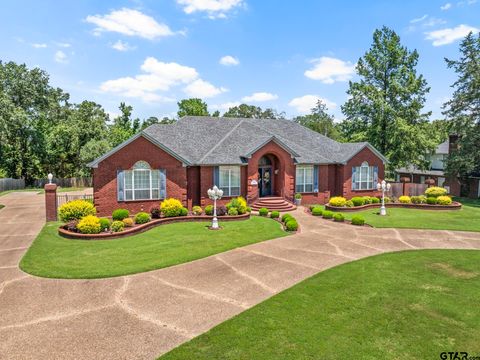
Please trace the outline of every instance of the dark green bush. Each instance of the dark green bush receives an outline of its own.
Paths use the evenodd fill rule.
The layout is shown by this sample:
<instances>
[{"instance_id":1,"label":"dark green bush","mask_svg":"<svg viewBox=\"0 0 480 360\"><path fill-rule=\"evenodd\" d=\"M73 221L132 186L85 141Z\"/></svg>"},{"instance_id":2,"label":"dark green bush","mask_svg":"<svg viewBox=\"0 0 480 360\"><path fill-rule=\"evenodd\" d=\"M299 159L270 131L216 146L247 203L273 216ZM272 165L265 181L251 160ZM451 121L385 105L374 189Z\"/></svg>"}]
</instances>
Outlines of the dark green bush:
<instances>
[{"instance_id":1,"label":"dark green bush","mask_svg":"<svg viewBox=\"0 0 480 360\"><path fill-rule=\"evenodd\" d=\"M381 202L381 199L376 197L371 197L370 199L372 204L377 204Z\"/></svg>"},{"instance_id":2,"label":"dark green bush","mask_svg":"<svg viewBox=\"0 0 480 360\"><path fill-rule=\"evenodd\" d=\"M291 214L287 213L283 215L281 219L281 221L285 223L286 222L290 219L294 218L293 217Z\"/></svg>"},{"instance_id":3,"label":"dark green bush","mask_svg":"<svg viewBox=\"0 0 480 360\"><path fill-rule=\"evenodd\" d=\"M179 216L187 216L188 214L188 209L184 207L183 206L180 210L180 212Z\"/></svg>"},{"instance_id":4,"label":"dark green bush","mask_svg":"<svg viewBox=\"0 0 480 360\"><path fill-rule=\"evenodd\" d=\"M427 201L426 199L427 204L432 205L436 205L437 203L437 198L435 197L427 197Z\"/></svg>"},{"instance_id":5,"label":"dark green bush","mask_svg":"<svg viewBox=\"0 0 480 360\"><path fill-rule=\"evenodd\" d=\"M248 210L247 207L248 206L240 205L237 209L239 215L242 215L247 213Z\"/></svg>"},{"instance_id":6,"label":"dark green bush","mask_svg":"<svg viewBox=\"0 0 480 360\"><path fill-rule=\"evenodd\" d=\"M107 218L101 218L99 219L101 227L101 231L106 231L110 230L110 225L111 223L109 219Z\"/></svg>"},{"instance_id":7,"label":"dark green bush","mask_svg":"<svg viewBox=\"0 0 480 360\"><path fill-rule=\"evenodd\" d=\"M121 221L124 219L129 217L129 211L126 209L117 209L113 211L112 215L112 219L115 221Z\"/></svg>"},{"instance_id":8,"label":"dark green bush","mask_svg":"<svg viewBox=\"0 0 480 360\"><path fill-rule=\"evenodd\" d=\"M135 215L134 220L136 224L144 224L149 222L150 221L150 217L148 213L144 212L140 212Z\"/></svg>"},{"instance_id":9,"label":"dark green bush","mask_svg":"<svg viewBox=\"0 0 480 360\"><path fill-rule=\"evenodd\" d=\"M285 227L287 231L297 231L298 229L298 224L296 220L292 218L285 223Z\"/></svg>"},{"instance_id":10,"label":"dark green bush","mask_svg":"<svg viewBox=\"0 0 480 360\"><path fill-rule=\"evenodd\" d=\"M332 219L334 214L332 211L325 210L324 212L323 210L322 217L325 219Z\"/></svg>"},{"instance_id":11,"label":"dark green bush","mask_svg":"<svg viewBox=\"0 0 480 360\"><path fill-rule=\"evenodd\" d=\"M365 224L365 220L362 216L358 215L354 215L356 216L353 216L351 221L353 225L362 226Z\"/></svg>"},{"instance_id":12,"label":"dark green bush","mask_svg":"<svg viewBox=\"0 0 480 360\"><path fill-rule=\"evenodd\" d=\"M280 216L280 215L279 211L272 211L270 215L270 217L274 219L278 219Z\"/></svg>"},{"instance_id":13,"label":"dark green bush","mask_svg":"<svg viewBox=\"0 0 480 360\"><path fill-rule=\"evenodd\" d=\"M236 216L238 215L238 211L236 207L230 207L228 210L228 215L232 216Z\"/></svg>"},{"instance_id":14,"label":"dark green bush","mask_svg":"<svg viewBox=\"0 0 480 360\"><path fill-rule=\"evenodd\" d=\"M259 211L259 215L262 216L267 216L269 212L270 211L266 208L260 208Z\"/></svg>"},{"instance_id":15,"label":"dark green bush","mask_svg":"<svg viewBox=\"0 0 480 360\"><path fill-rule=\"evenodd\" d=\"M344 215L341 213L335 213L333 216L334 221L337 222L343 222L345 219Z\"/></svg>"},{"instance_id":16,"label":"dark green bush","mask_svg":"<svg viewBox=\"0 0 480 360\"><path fill-rule=\"evenodd\" d=\"M368 196L363 196L364 202L366 204L371 204L372 202L372 198Z\"/></svg>"},{"instance_id":17,"label":"dark green bush","mask_svg":"<svg viewBox=\"0 0 480 360\"><path fill-rule=\"evenodd\" d=\"M319 207L314 207L316 208L313 208L311 212L312 212L312 215L317 216L322 216L323 210L324 212L323 208Z\"/></svg>"},{"instance_id":18,"label":"dark green bush","mask_svg":"<svg viewBox=\"0 0 480 360\"><path fill-rule=\"evenodd\" d=\"M353 197L351 200L355 207L356 206L363 206L365 203L365 199L362 197Z\"/></svg>"},{"instance_id":19,"label":"dark green bush","mask_svg":"<svg viewBox=\"0 0 480 360\"><path fill-rule=\"evenodd\" d=\"M411 198L411 202L414 204L422 204L426 203L427 199L428 198L424 195L419 195L421 196L412 196Z\"/></svg>"}]
</instances>

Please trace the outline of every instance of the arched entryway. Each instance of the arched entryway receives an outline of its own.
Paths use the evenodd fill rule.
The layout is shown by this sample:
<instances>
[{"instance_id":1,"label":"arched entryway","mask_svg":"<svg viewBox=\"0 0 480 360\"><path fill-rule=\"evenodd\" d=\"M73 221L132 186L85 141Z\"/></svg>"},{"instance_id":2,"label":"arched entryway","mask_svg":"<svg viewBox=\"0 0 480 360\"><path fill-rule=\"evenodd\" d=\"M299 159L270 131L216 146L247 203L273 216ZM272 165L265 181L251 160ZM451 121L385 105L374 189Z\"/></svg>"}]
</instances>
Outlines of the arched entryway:
<instances>
[{"instance_id":1,"label":"arched entryway","mask_svg":"<svg viewBox=\"0 0 480 360\"><path fill-rule=\"evenodd\" d=\"M278 191L277 186L279 181L278 176L278 160L276 156L272 154L266 154L259 159L258 164L258 193L259 197L264 197L278 195Z\"/></svg>"}]
</instances>

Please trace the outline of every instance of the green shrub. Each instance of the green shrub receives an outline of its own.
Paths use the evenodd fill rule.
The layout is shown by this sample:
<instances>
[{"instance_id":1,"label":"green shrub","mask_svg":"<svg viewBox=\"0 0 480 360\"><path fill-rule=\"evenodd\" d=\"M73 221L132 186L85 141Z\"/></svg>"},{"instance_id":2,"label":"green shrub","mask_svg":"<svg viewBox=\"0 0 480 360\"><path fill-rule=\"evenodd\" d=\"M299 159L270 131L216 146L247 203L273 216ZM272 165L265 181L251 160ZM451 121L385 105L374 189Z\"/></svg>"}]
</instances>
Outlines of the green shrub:
<instances>
[{"instance_id":1,"label":"green shrub","mask_svg":"<svg viewBox=\"0 0 480 360\"><path fill-rule=\"evenodd\" d=\"M232 207L228 209L228 215L233 216L237 216L238 214L238 210L236 209L238 208Z\"/></svg>"},{"instance_id":2,"label":"green shrub","mask_svg":"<svg viewBox=\"0 0 480 360\"><path fill-rule=\"evenodd\" d=\"M100 233L102 229L101 226L100 219L97 217L93 215L87 215L80 220L77 225L77 228L80 233L87 234L96 234Z\"/></svg>"},{"instance_id":3,"label":"green shrub","mask_svg":"<svg viewBox=\"0 0 480 360\"><path fill-rule=\"evenodd\" d=\"M124 219L129 217L129 211L126 209L117 209L113 211L112 215L112 219L115 221L121 221Z\"/></svg>"},{"instance_id":4,"label":"green shrub","mask_svg":"<svg viewBox=\"0 0 480 360\"><path fill-rule=\"evenodd\" d=\"M332 219L334 214L332 211L331 211L325 210L327 211L323 211L322 216L325 219Z\"/></svg>"},{"instance_id":5,"label":"green shrub","mask_svg":"<svg viewBox=\"0 0 480 360\"><path fill-rule=\"evenodd\" d=\"M369 196L363 196L363 198L365 202L365 204L371 204L372 202L371 197Z\"/></svg>"},{"instance_id":6,"label":"green shrub","mask_svg":"<svg viewBox=\"0 0 480 360\"><path fill-rule=\"evenodd\" d=\"M187 216L188 214L188 209L184 207L183 206L180 210L180 212L179 216Z\"/></svg>"},{"instance_id":7,"label":"green shrub","mask_svg":"<svg viewBox=\"0 0 480 360\"><path fill-rule=\"evenodd\" d=\"M101 231L108 231L110 228L111 223L109 219L107 218L101 218L99 219L101 227Z\"/></svg>"},{"instance_id":8,"label":"green shrub","mask_svg":"<svg viewBox=\"0 0 480 360\"><path fill-rule=\"evenodd\" d=\"M427 197L425 195L421 195L419 196L412 196L411 198L411 202L414 204L425 204L427 200Z\"/></svg>"},{"instance_id":9,"label":"green shrub","mask_svg":"<svg viewBox=\"0 0 480 360\"><path fill-rule=\"evenodd\" d=\"M377 197L371 197L370 200L372 204L377 204L381 202L381 199Z\"/></svg>"},{"instance_id":10,"label":"green shrub","mask_svg":"<svg viewBox=\"0 0 480 360\"><path fill-rule=\"evenodd\" d=\"M343 207L345 206L347 201L346 198L338 196L339 197L332 197L329 201L329 205L337 207Z\"/></svg>"},{"instance_id":11,"label":"green shrub","mask_svg":"<svg viewBox=\"0 0 480 360\"><path fill-rule=\"evenodd\" d=\"M387 203L391 203L392 201L392 199L390 197L386 196L384 198L384 202Z\"/></svg>"},{"instance_id":12,"label":"green shrub","mask_svg":"<svg viewBox=\"0 0 480 360\"><path fill-rule=\"evenodd\" d=\"M179 216L181 215L183 206L181 202L177 199L173 198L168 198L170 199L166 199L161 203L160 207L162 214L166 217L174 217Z\"/></svg>"},{"instance_id":13,"label":"green shrub","mask_svg":"<svg viewBox=\"0 0 480 360\"><path fill-rule=\"evenodd\" d=\"M412 203L411 197L403 195L405 196L400 196L398 200L399 200L399 202L403 204L407 204Z\"/></svg>"},{"instance_id":14,"label":"green shrub","mask_svg":"<svg viewBox=\"0 0 480 360\"><path fill-rule=\"evenodd\" d=\"M192 211L193 214L196 215L201 215L203 211L201 207L199 206L193 206Z\"/></svg>"},{"instance_id":15,"label":"green shrub","mask_svg":"<svg viewBox=\"0 0 480 360\"><path fill-rule=\"evenodd\" d=\"M319 204L311 204L309 205L308 206L310 211L314 210L313 209L313 208L323 206Z\"/></svg>"},{"instance_id":16,"label":"green shrub","mask_svg":"<svg viewBox=\"0 0 480 360\"><path fill-rule=\"evenodd\" d=\"M262 216L267 216L269 212L270 211L266 208L260 208L259 211L259 215Z\"/></svg>"},{"instance_id":17,"label":"green shrub","mask_svg":"<svg viewBox=\"0 0 480 360\"><path fill-rule=\"evenodd\" d=\"M354 207L354 205L352 201L350 200L348 200L345 205L346 207L350 207L348 208Z\"/></svg>"},{"instance_id":18,"label":"green shrub","mask_svg":"<svg viewBox=\"0 0 480 360\"><path fill-rule=\"evenodd\" d=\"M247 206L246 207L246 212L251 213L252 210L251 207Z\"/></svg>"},{"instance_id":19,"label":"green shrub","mask_svg":"<svg viewBox=\"0 0 480 360\"><path fill-rule=\"evenodd\" d=\"M205 214L209 216L212 216L213 214L213 205L207 205L205 208Z\"/></svg>"},{"instance_id":20,"label":"green shrub","mask_svg":"<svg viewBox=\"0 0 480 360\"><path fill-rule=\"evenodd\" d=\"M297 231L298 229L298 224L296 220L292 218L293 219L289 219L285 224L285 227L287 231Z\"/></svg>"},{"instance_id":21,"label":"green shrub","mask_svg":"<svg viewBox=\"0 0 480 360\"><path fill-rule=\"evenodd\" d=\"M133 227L134 225L134 220L131 218L129 217L122 220L123 224L124 222L125 227Z\"/></svg>"},{"instance_id":22,"label":"green shrub","mask_svg":"<svg viewBox=\"0 0 480 360\"><path fill-rule=\"evenodd\" d=\"M300 193L296 193L295 195L295 199L299 200L302 199L302 194Z\"/></svg>"},{"instance_id":23,"label":"green shrub","mask_svg":"<svg viewBox=\"0 0 480 360\"><path fill-rule=\"evenodd\" d=\"M96 215L96 209L92 203L88 201L84 200L74 200L66 203L60 206L58 212L59 217L61 221L66 222L74 220L79 220L86 216L91 215Z\"/></svg>"},{"instance_id":24,"label":"green shrub","mask_svg":"<svg viewBox=\"0 0 480 360\"><path fill-rule=\"evenodd\" d=\"M362 197L353 197L351 200L353 204L355 207L359 206L363 206L365 203L365 199Z\"/></svg>"},{"instance_id":25,"label":"green shrub","mask_svg":"<svg viewBox=\"0 0 480 360\"><path fill-rule=\"evenodd\" d=\"M144 224L149 222L150 220L150 216L148 213L144 212L140 212L136 214L134 219L136 224Z\"/></svg>"},{"instance_id":26,"label":"green shrub","mask_svg":"<svg viewBox=\"0 0 480 360\"><path fill-rule=\"evenodd\" d=\"M311 212L313 214L311 215L318 216L322 216L323 212L324 211L322 207L316 206L318 207L313 208Z\"/></svg>"},{"instance_id":27,"label":"green shrub","mask_svg":"<svg viewBox=\"0 0 480 360\"><path fill-rule=\"evenodd\" d=\"M430 205L436 205L437 203L437 198L435 197L427 197L427 199L426 203Z\"/></svg>"},{"instance_id":28,"label":"green shrub","mask_svg":"<svg viewBox=\"0 0 480 360\"><path fill-rule=\"evenodd\" d=\"M452 203L452 199L448 196L440 196L436 198L437 200L437 204L442 205L450 205Z\"/></svg>"},{"instance_id":29,"label":"green shrub","mask_svg":"<svg viewBox=\"0 0 480 360\"><path fill-rule=\"evenodd\" d=\"M353 225L362 226L365 224L365 220L362 216L358 215L354 215L356 216L353 216L351 222Z\"/></svg>"},{"instance_id":30,"label":"green shrub","mask_svg":"<svg viewBox=\"0 0 480 360\"><path fill-rule=\"evenodd\" d=\"M241 215L246 214L247 212L247 206L241 205L237 208L237 211L240 216Z\"/></svg>"},{"instance_id":31,"label":"green shrub","mask_svg":"<svg viewBox=\"0 0 480 360\"><path fill-rule=\"evenodd\" d=\"M281 221L285 223L286 222L290 219L294 218L293 217L291 214L287 213L285 214L281 217Z\"/></svg>"},{"instance_id":32,"label":"green shrub","mask_svg":"<svg viewBox=\"0 0 480 360\"><path fill-rule=\"evenodd\" d=\"M343 214L341 213L335 213L333 216L334 221L337 222L344 222L345 218Z\"/></svg>"},{"instance_id":33,"label":"green shrub","mask_svg":"<svg viewBox=\"0 0 480 360\"><path fill-rule=\"evenodd\" d=\"M447 195L447 191L445 188L439 187L430 187L425 191L425 195L428 197L436 197L443 196Z\"/></svg>"},{"instance_id":34,"label":"green shrub","mask_svg":"<svg viewBox=\"0 0 480 360\"><path fill-rule=\"evenodd\" d=\"M271 218L274 219L278 219L280 216L280 212L278 211L272 211L270 215Z\"/></svg>"},{"instance_id":35,"label":"green shrub","mask_svg":"<svg viewBox=\"0 0 480 360\"><path fill-rule=\"evenodd\" d=\"M124 221L113 221L111 225L111 231L114 232L120 232L124 230L125 226L126 225L122 222Z\"/></svg>"}]
</instances>

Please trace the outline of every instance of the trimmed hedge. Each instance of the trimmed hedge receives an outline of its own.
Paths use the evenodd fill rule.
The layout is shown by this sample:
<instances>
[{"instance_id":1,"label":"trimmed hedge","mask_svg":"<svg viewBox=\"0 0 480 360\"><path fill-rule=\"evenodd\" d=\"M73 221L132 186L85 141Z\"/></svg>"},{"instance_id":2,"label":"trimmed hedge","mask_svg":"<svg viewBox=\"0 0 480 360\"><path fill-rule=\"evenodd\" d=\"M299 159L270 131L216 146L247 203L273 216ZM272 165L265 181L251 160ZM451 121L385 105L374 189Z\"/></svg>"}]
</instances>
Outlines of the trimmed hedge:
<instances>
[{"instance_id":1,"label":"trimmed hedge","mask_svg":"<svg viewBox=\"0 0 480 360\"><path fill-rule=\"evenodd\" d=\"M334 214L332 211L331 211L325 210L327 211L323 211L322 216L325 219L332 219Z\"/></svg>"},{"instance_id":2,"label":"trimmed hedge","mask_svg":"<svg viewBox=\"0 0 480 360\"><path fill-rule=\"evenodd\" d=\"M148 213L144 212L140 212L136 214L134 219L136 224L141 224L148 223L150 220L150 216Z\"/></svg>"},{"instance_id":3,"label":"trimmed hedge","mask_svg":"<svg viewBox=\"0 0 480 360\"><path fill-rule=\"evenodd\" d=\"M112 219L115 221L121 221L129 217L129 211L126 209L121 209L121 208L113 211L112 215Z\"/></svg>"},{"instance_id":4,"label":"trimmed hedge","mask_svg":"<svg viewBox=\"0 0 480 360\"><path fill-rule=\"evenodd\" d=\"M320 207L316 207L312 209L312 212L311 210L312 215L317 216L322 216L324 210L322 210L324 209Z\"/></svg>"},{"instance_id":5,"label":"trimmed hedge","mask_svg":"<svg viewBox=\"0 0 480 360\"><path fill-rule=\"evenodd\" d=\"M280 212L278 211L272 211L270 215L271 218L274 219L278 219L280 216Z\"/></svg>"},{"instance_id":6,"label":"trimmed hedge","mask_svg":"<svg viewBox=\"0 0 480 360\"><path fill-rule=\"evenodd\" d=\"M267 216L269 212L270 211L266 208L260 208L259 211L259 215L262 216Z\"/></svg>"},{"instance_id":7,"label":"trimmed hedge","mask_svg":"<svg viewBox=\"0 0 480 360\"><path fill-rule=\"evenodd\" d=\"M339 207L343 207L346 205L347 199L343 197L337 196L338 197L333 197L329 200L329 204L332 206Z\"/></svg>"},{"instance_id":8,"label":"trimmed hedge","mask_svg":"<svg viewBox=\"0 0 480 360\"><path fill-rule=\"evenodd\" d=\"M286 222L285 227L287 231L297 231L298 229L298 225L297 221L293 218Z\"/></svg>"},{"instance_id":9,"label":"trimmed hedge","mask_svg":"<svg viewBox=\"0 0 480 360\"><path fill-rule=\"evenodd\" d=\"M445 188L439 187L434 186L427 189L426 188L425 195L428 197L436 197L443 196L447 195L447 191Z\"/></svg>"},{"instance_id":10,"label":"trimmed hedge","mask_svg":"<svg viewBox=\"0 0 480 360\"><path fill-rule=\"evenodd\" d=\"M353 197L351 200L354 206L361 206L365 205L365 199L362 197Z\"/></svg>"},{"instance_id":11,"label":"trimmed hedge","mask_svg":"<svg viewBox=\"0 0 480 360\"><path fill-rule=\"evenodd\" d=\"M448 196L440 196L436 198L437 202L437 204L442 205L450 205L452 203L452 199Z\"/></svg>"},{"instance_id":12,"label":"trimmed hedge","mask_svg":"<svg viewBox=\"0 0 480 360\"><path fill-rule=\"evenodd\" d=\"M68 222L74 220L79 220L86 216L91 215L96 215L96 209L92 203L88 201L84 200L75 200L67 202L59 207L58 213L60 220L64 222Z\"/></svg>"},{"instance_id":13,"label":"trimmed hedge","mask_svg":"<svg viewBox=\"0 0 480 360\"><path fill-rule=\"evenodd\" d=\"M287 220L293 218L293 216L291 214L287 213L285 214L281 217L281 221L285 223L285 222L289 221Z\"/></svg>"},{"instance_id":14,"label":"trimmed hedge","mask_svg":"<svg viewBox=\"0 0 480 360\"><path fill-rule=\"evenodd\" d=\"M101 226L100 219L97 217L93 215L88 215L84 217L78 222L77 227L78 231L83 234L96 234L100 233L102 229Z\"/></svg>"},{"instance_id":15,"label":"trimmed hedge","mask_svg":"<svg viewBox=\"0 0 480 360\"><path fill-rule=\"evenodd\" d=\"M362 216L358 215L354 215L356 216L353 216L351 222L353 225L362 226L365 224L365 220Z\"/></svg>"},{"instance_id":16,"label":"trimmed hedge","mask_svg":"<svg viewBox=\"0 0 480 360\"><path fill-rule=\"evenodd\" d=\"M114 232L120 232L124 230L125 226L126 225L122 222L124 221L113 221L111 225L111 231Z\"/></svg>"},{"instance_id":17,"label":"trimmed hedge","mask_svg":"<svg viewBox=\"0 0 480 360\"><path fill-rule=\"evenodd\" d=\"M111 223L109 219L107 218L101 218L99 219L101 227L101 231L108 231L110 229Z\"/></svg>"},{"instance_id":18,"label":"trimmed hedge","mask_svg":"<svg viewBox=\"0 0 480 360\"><path fill-rule=\"evenodd\" d=\"M336 222L344 222L345 218L343 214L341 213L335 213L333 216L333 220Z\"/></svg>"},{"instance_id":19,"label":"trimmed hedge","mask_svg":"<svg viewBox=\"0 0 480 360\"><path fill-rule=\"evenodd\" d=\"M403 204L407 204L412 203L412 201L410 197L408 196L400 196L399 198L399 202Z\"/></svg>"}]
</instances>

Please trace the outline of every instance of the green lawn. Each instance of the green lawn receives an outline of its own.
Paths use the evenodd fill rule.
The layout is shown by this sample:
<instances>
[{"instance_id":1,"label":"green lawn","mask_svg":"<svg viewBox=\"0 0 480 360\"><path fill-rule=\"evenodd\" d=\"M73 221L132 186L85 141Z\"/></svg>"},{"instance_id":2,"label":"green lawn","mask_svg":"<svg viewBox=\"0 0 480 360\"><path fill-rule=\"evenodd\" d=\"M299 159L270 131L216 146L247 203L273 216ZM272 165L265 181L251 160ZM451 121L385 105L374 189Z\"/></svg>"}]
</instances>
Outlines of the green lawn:
<instances>
[{"instance_id":1,"label":"green lawn","mask_svg":"<svg viewBox=\"0 0 480 360\"><path fill-rule=\"evenodd\" d=\"M26 272L38 276L56 278L102 278L142 272L166 267L187 262L249 244L287 235L282 229L280 223L267 218L252 216L249 220L230 222L220 222L223 229L218 231L208 230L209 223L203 222L178 223L159 226L143 233L124 238L105 240L76 240L66 239L58 235L57 228L62 224L55 222L46 224L21 261L20 268Z\"/></svg>"},{"instance_id":2,"label":"green lawn","mask_svg":"<svg viewBox=\"0 0 480 360\"><path fill-rule=\"evenodd\" d=\"M263 359L439 359L442 351L466 351L471 356L480 354L480 308L477 303L480 296L480 252L459 250L423 250L379 255L339 266L318 274L240 314L161 357L162 360L181 359Z\"/></svg>"},{"instance_id":3,"label":"green lawn","mask_svg":"<svg viewBox=\"0 0 480 360\"><path fill-rule=\"evenodd\" d=\"M378 216L379 208L375 208L356 212L344 212L345 217L350 220L353 215L362 215L365 219L367 224L379 228L410 228L425 229L448 230L480 231L480 200L475 200L464 198L455 199L459 201L463 204L462 210L444 210L440 211L430 210L422 210L402 208L387 208L387 216Z\"/></svg>"},{"instance_id":4,"label":"green lawn","mask_svg":"<svg viewBox=\"0 0 480 360\"><path fill-rule=\"evenodd\" d=\"M26 189L10 190L0 192L0 196L1 196L14 192L36 192L39 194L43 194L45 189L41 188L24 188ZM76 191L80 191L86 189L83 187L61 187L57 188L57 193L69 192Z\"/></svg>"}]
</instances>

